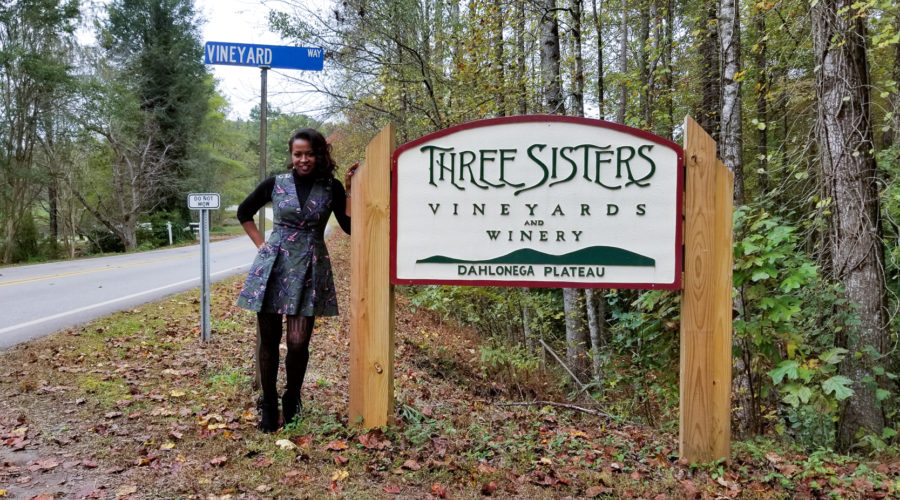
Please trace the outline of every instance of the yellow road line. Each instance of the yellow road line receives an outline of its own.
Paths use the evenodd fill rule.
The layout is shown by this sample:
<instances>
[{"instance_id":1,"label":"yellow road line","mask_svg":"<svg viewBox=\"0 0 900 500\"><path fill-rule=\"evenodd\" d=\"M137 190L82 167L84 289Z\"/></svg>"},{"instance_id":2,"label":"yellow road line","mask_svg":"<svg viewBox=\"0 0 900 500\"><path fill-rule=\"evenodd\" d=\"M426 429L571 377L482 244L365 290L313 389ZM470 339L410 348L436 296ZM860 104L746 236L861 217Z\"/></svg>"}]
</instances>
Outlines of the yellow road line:
<instances>
[{"instance_id":1,"label":"yellow road line","mask_svg":"<svg viewBox=\"0 0 900 500\"><path fill-rule=\"evenodd\" d=\"M127 268L156 263L197 257L197 254L187 254L174 257L168 257L137 262L128 264L110 265L99 268L95 268L76 271L39 276L8 281L0 282L0 287L22 284L52 279L56 279L93 273ZM221 248L217 248L215 252L220 252L244 246L246 244L240 244Z\"/></svg>"}]
</instances>

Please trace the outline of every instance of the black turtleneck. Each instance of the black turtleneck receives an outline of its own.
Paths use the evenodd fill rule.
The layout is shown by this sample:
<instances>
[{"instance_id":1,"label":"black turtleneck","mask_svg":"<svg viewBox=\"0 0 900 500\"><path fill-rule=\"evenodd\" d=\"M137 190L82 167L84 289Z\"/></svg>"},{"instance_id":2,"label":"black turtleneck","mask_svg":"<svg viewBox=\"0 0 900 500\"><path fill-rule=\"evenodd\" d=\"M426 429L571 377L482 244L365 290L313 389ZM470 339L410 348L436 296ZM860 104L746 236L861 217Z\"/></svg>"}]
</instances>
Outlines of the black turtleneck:
<instances>
[{"instance_id":1,"label":"black turtleneck","mask_svg":"<svg viewBox=\"0 0 900 500\"><path fill-rule=\"evenodd\" d=\"M241 224L253 220L254 216L263 206L272 201L272 194L275 184L275 177L273 176L260 183L240 204L237 211L237 218ZM346 215L346 196L344 187L336 178L330 177L332 192L332 210L341 228L349 235L351 227L350 217ZM316 178L311 175L300 176L296 172L292 171L299 204L303 206L310 193Z\"/></svg>"}]
</instances>

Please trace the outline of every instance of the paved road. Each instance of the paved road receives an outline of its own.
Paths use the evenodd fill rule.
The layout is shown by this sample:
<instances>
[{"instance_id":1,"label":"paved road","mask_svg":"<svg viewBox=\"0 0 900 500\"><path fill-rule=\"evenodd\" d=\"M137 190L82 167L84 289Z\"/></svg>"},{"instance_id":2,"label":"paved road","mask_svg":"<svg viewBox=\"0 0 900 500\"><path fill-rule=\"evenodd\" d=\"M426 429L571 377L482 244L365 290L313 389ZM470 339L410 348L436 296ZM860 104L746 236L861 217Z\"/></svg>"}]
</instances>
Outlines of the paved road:
<instances>
[{"instance_id":1,"label":"paved road","mask_svg":"<svg viewBox=\"0 0 900 500\"><path fill-rule=\"evenodd\" d=\"M98 317L200 286L201 258L199 245L114 256L18 267L0 268L0 349L82 323ZM255 253L255 248L249 238L237 237L232 239L211 243L210 273L213 282L247 271Z\"/></svg>"}]
</instances>

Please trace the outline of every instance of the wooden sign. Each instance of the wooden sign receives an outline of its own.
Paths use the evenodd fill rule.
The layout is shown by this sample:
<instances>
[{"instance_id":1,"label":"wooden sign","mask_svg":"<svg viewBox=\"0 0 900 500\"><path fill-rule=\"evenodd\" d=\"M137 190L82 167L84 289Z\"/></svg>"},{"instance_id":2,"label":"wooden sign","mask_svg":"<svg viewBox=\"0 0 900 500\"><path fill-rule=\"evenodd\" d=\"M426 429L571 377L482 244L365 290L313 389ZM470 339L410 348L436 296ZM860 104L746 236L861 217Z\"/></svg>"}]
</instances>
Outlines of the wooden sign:
<instances>
[{"instance_id":1,"label":"wooden sign","mask_svg":"<svg viewBox=\"0 0 900 500\"><path fill-rule=\"evenodd\" d=\"M681 236L682 148L675 143L636 129L597 120L554 116L520 116L473 122L434 133L399 147L393 157L391 278L394 284L426 284L679 289L681 280Z\"/></svg>"},{"instance_id":2,"label":"wooden sign","mask_svg":"<svg viewBox=\"0 0 900 500\"><path fill-rule=\"evenodd\" d=\"M365 166L354 180L352 249L350 402L349 415L351 424L369 428L390 424L393 414L393 292L384 269L389 257L393 283L493 284L530 285L547 266L556 269L570 265L544 261L500 263L490 261L504 239L509 243L511 230L523 244L521 232L536 231L523 250L498 253L517 260L567 254L549 249L576 243L617 248L652 259L664 271L649 281L627 285L646 288L677 288L681 283L681 192L686 191L681 336L679 456L690 462L709 462L730 457L732 205L733 174L716 157L716 144L691 118L685 118L685 154L670 142L639 131L593 120L531 116L488 120L441 131L394 150L394 127L388 126L368 145ZM586 264L609 269L610 275L585 277L570 274L564 283L543 275L542 286L621 286L606 280L629 275L614 268L628 266L619 261ZM504 266L531 267L534 273L481 276L479 266L491 269ZM620 212L603 212L555 214L557 204L563 213L582 204L590 206L616 205ZM655 253L641 241L655 241L656 234L663 233L661 247L672 255ZM617 223L615 217L644 204L644 215L632 210L631 225ZM476 266L476 276L459 271L461 266ZM558 186L580 184L588 194ZM627 189L640 194L632 198L615 196ZM688 157L686 182L681 171L682 157ZM639 222L658 216L659 222L644 227ZM573 242L564 231L583 231ZM577 227L579 216L592 223ZM386 236L390 216L390 252ZM542 205L552 205L548 212L538 212ZM488 218L489 205L498 215ZM488 231L501 231L494 239ZM387 169L392 157L393 175ZM486 221L498 229L485 228Z\"/></svg>"}]
</instances>

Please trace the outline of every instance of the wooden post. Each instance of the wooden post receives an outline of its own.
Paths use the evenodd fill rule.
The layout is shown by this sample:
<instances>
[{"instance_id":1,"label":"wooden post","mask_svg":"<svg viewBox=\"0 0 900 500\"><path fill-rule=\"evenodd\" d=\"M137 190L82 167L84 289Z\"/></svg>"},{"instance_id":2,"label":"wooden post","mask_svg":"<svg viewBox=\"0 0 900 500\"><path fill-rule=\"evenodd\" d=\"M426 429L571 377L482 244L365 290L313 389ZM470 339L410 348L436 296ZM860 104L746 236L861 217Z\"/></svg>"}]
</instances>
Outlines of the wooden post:
<instances>
[{"instance_id":1,"label":"wooden post","mask_svg":"<svg viewBox=\"0 0 900 500\"><path fill-rule=\"evenodd\" d=\"M351 210L352 218L351 241L350 365L349 414L349 425L371 428L390 424L393 416L394 296L389 274L390 242L391 161L396 144L394 127L389 124L367 145L365 162L355 175L352 183Z\"/></svg>"},{"instance_id":2,"label":"wooden post","mask_svg":"<svg viewBox=\"0 0 900 500\"><path fill-rule=\"evenodd\" d=\"M733 173L716 158L716 142L690 117L685 118L685 174L684 273L682 298L680 367L680 407L679 452L681 458L693 462L708 462L730 458L730 435L732 348L732 241Z\"/></svg>"}]
</instances>

